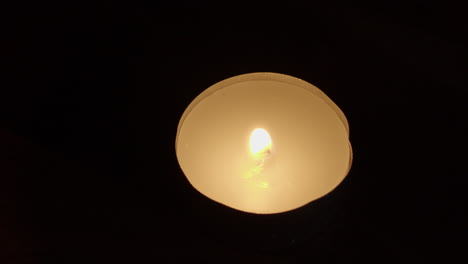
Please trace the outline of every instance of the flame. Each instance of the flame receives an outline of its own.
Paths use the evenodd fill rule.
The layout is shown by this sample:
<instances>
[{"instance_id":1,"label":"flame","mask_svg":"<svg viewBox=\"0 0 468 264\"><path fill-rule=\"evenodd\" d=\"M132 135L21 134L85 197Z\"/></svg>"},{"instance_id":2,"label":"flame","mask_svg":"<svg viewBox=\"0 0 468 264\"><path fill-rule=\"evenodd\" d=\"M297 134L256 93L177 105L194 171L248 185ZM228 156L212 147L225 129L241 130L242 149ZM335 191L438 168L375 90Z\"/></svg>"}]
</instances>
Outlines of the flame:
<instances>
[{"instance_id":1,"label":"flame","mask_svg":"<svg viewBox=\"0 0 468 264\"><path fill-rule=\"evenodd\" d=\"M269 188L269 184L266 180L263 174L265 163L266 158L271 154L272 146L272 141L270 136L268 132L264 129L260 128L255 128L252 132L250 136L250 152L254 159L256 165L250 168L243 176L243 178L248 180L254 186L258 188L265 189Z\"/></svg>"},{"instance_id":2,"label":"flame","mask_svg":"<svg viewBox=\"0 0 468 264\"><path fill-rule=\"evenodd\" d=\"M252 155L257 158L263 158L269 155L271 151L272 145L272 141L270 136L268 132L264 129L260 128L255 128L252 132L250 136L250 150Z\"/></svg>"}]
</instances>

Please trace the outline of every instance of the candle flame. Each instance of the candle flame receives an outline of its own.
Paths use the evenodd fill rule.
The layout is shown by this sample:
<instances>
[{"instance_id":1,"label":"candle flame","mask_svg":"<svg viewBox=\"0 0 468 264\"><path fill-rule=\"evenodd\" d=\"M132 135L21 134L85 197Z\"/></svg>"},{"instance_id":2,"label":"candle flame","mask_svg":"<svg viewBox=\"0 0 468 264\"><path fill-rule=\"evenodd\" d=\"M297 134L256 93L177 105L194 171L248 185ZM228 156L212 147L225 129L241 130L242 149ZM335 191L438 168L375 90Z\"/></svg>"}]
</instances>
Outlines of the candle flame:
<instances>
[{"instance_id":1,"label":"candle flame","mask_svg":"<svg viewBox=\"0 0 468 264\"><path fill-rule=\"evenodd\" d=\"M266 158L271 154L272 145L272 141L270 136L268 132L264 129L260 128L255 128L252 132L250 136L250 151L253 157L256 164L255 166L250 168L243 177L249 181L252 185L258 188L265 189L269 188L269 184L266 180L263 174L265 163Z\"/></svg>"},{"instance_id":2,"label":"candle flame","mask_svg":"<svg viewBox=\"0 0 468 264\"><path fill-rule=\"evenodd\" d=\"M250 136L250 150L254 157L259 158L263 158L269 155L271 151L272 145L272 141L270 136L268 132L264 129L260 128L255 128L252 132Z\"/></svg>"}]
</instances>

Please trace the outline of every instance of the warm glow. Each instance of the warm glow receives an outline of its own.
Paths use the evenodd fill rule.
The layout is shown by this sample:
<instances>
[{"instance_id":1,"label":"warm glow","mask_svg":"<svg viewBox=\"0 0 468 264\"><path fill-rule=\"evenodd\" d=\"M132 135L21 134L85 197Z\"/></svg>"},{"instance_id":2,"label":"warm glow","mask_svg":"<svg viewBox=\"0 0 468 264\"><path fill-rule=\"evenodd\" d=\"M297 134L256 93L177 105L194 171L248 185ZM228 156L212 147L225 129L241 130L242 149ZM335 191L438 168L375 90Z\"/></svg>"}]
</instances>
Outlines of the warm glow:
<instances>
[{"instance_id":1,"label":"warm glow","mask_svg":"<svg viewBox=\"0 0 468 264\"><path fill-rule=\"evenodd\" d=\"M269 134L266 130L261 128L258 128L252 131L250 138L250 150L253 155L260 158L268 156L270 154L272 146L272 142L271 138Z\"/></svg>"},{"instance_id":2,"label":"warm glow","mask_svg":"<svg viewBox=\"0 0 468 264\"><path fill-rule=\"evenodd\" d=\"M176 144L176 153L180 167L192 186L202 194L211 199L232 208L246 212L260 214L272 214L294 210L326 195L336 188L348 173L352 160L352 151L349 139L349 127L345 116L338 106L317 87L303 80L283 74L263 72L239 75L216 83L204 91L192 101L182 115L177 129Z\"/></svg>"}]
</instances>

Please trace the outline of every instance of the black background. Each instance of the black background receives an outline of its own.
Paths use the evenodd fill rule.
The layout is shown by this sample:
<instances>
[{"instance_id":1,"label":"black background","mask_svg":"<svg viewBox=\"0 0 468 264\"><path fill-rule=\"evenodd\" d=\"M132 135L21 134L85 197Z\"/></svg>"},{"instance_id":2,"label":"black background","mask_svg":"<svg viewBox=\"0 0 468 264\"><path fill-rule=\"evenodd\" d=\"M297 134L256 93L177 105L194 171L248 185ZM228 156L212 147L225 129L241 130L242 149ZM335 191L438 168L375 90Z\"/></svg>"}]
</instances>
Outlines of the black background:
<instances>
[{"instance_id":1,"label":"black background","mask_svg":"<svg viewBox=\"0 0 468 264\"><path fill-rule=\"evenodd\" d=\"M259 6L219 3L215 6L201 3L122 5L42 5L23 7L6 26L3 51L4 79L0 94L0 155L0 263L165 263L169 262L320 263L371 261L378 263L425 262L436 259L449 263L461 259L466 246L466 173L463 168L466 159L464 102L467 95L467 52L465 38L468 33L462 8L423 1L366 4L311 1L307 6L300 7L288 2L272 10L269 3ZM249 72L278 72L301 78L319 87L343 110L350 124L350 137L354 153L353 167L344 182L330 194L300 209L278 215L253 215L227 208L208 199L191 187L179 168L174 151L175 136L179 118L191 100L209 86L226 78Z\"/></svg>"}]
</instances>

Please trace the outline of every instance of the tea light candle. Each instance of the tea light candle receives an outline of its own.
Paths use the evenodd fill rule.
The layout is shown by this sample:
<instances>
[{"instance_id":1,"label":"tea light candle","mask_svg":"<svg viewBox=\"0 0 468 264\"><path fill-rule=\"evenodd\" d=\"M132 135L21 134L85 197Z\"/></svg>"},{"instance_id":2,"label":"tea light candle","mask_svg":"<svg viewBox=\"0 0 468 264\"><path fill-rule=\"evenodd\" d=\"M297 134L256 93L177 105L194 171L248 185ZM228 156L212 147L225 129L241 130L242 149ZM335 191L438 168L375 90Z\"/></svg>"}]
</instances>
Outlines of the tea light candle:
<instances>
[{"instance_id":1,"label":"tea light candle","mask_svg":"<svg viewBox=\"0 0 468 264\"><path fill-rule=\"evenodd\" d=\"M278 213L292 210L307 204L331 192L345 177L350 169L352 158L348 124L344 114L326 95L313 85L300 79L283 74L262 72L239 75L219 82L210 87L193 100L181 117L177 131L176 142L176 154L181 169L193 187L208 198L235 209L251 213L264 214Z\"/></svg>"}]
</instances>

